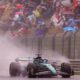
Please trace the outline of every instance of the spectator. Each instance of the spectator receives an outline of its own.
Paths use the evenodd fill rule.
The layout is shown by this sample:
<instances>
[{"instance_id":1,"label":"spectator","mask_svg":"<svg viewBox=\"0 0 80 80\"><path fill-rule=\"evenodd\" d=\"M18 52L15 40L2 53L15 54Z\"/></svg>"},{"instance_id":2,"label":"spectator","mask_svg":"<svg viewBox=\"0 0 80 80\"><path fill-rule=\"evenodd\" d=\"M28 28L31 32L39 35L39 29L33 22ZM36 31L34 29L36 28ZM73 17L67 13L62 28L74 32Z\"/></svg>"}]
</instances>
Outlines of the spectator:
<instances>
[{"instance_id":1,"label":"spectator","mask_svg":"<svg viewBox=\"0 0 80 80\"><path fill-rule=\"evenodd\" d=\"M75 15L80 15L80 5L78 5L75 10L74 13L75 11Z\"/></svg>"}]
</instances>

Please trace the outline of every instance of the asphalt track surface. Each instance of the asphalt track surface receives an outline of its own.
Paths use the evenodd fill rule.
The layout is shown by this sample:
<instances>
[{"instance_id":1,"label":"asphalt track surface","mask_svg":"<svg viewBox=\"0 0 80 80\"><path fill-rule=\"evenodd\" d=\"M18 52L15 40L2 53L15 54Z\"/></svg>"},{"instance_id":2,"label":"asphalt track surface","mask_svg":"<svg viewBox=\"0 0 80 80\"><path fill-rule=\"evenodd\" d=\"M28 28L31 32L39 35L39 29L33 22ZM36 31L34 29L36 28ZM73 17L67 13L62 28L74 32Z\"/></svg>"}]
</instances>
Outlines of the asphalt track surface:
<instances>
[{"instance_id":1,"label":"asphalt track surface","mask_svg":"<svg viewBox=\"0 0 80 80\"><path fill-rule=\"evenodd\" d=\"M0 80L80 80L80 75L76 75L74 76L70 77L72 78L61 78L60 76L49 78L33 78L21 77L14 77L4 76L0 76Z\"/></svg>"}]
</instances>

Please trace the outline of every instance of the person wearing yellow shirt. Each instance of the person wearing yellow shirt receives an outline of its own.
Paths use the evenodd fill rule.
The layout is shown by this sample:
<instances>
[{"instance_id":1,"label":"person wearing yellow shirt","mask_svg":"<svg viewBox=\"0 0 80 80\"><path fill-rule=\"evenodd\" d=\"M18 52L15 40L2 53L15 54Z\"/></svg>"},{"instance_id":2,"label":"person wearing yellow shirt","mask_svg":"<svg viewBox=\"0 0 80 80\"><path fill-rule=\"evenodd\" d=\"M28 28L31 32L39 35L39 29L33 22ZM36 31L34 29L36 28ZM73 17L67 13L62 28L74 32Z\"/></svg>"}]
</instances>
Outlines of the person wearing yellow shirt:
<instances>
[{"instance_id":1,"label":"person wearing yellow shirt","mask_svg":"<svg viewBox=\"0 0 80 80\"><path fill-rule=\"evenodd\" d=\"M41 16L41 8L39 7L38 6L34 12L33 10L34 15L38 18L42 17Z\"/></svg>"}]
</instances>

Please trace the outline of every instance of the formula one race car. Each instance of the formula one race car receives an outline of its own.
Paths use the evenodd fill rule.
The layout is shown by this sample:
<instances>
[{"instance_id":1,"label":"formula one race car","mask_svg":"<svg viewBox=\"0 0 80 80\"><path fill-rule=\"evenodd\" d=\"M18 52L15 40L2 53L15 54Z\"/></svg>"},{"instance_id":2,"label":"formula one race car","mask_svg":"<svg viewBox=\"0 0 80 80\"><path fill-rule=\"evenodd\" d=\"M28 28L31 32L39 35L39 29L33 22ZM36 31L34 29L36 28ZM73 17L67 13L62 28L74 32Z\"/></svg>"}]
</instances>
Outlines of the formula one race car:
<instances>
[{"instance_id":1,"label":"formula one race car","mask_svg":"<svg viewBox=\"0 0 80 80\"><path fill-rule=\"evenodd\" d=\"M36 57L38 58L34 58L32 63L31 60L27 65L27 58L23 59L25 58L18 58L17 57L16 62L12 62L10 65L9 71L10 75L11 76L15 76L13 77L17 76L21 76L20 75L24 76L28 76L30 78L35 78L39 76L44 76L42 75L46 76L50 76L48 75L53 76L61 75L63 78L70 78L73 74L74 76L74 71L69 63L61 63L61 64L59 67L56 63L58 62L48 63L50 62L46 59L42 59L41 57ZM26 62L26 64L24 64L24 66L18 62L21 61Z\"/></svg>"}]
</instances>

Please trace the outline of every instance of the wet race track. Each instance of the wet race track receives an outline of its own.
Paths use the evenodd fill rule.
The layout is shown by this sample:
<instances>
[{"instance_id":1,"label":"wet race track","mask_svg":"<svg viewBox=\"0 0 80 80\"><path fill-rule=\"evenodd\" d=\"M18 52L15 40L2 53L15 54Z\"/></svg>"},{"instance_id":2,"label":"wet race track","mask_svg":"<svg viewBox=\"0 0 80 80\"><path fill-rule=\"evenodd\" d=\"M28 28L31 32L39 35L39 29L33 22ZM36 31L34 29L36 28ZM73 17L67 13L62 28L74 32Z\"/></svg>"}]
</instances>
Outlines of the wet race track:
<instances>
[{"instance_id":1,"label":"wet race track","mask_svg":"<svg viewBox=\"0 0 80 80\"><path fill-rule=\"evenodd\" d=\"M20 77L10 77L9 74L9 67L10 63L14 61L17 57L26 57L24 56L28 57L32 57L35 56L36 51L34 51L29 47L25 48L18 46L13 45L12 43L8 41L5 37L3 38L4 37L0 37L0 46L1 44L0 49L0 80L80 80L80 76L75 76L77 75L70 77L72 78L64 79L66 78L62 78L59 76L51 78L34 78ZM56 57L59 57L57 56L61 57L60 59L61 61L61 59L65 61L68 60L64 58L60 55L56 54L55 58ZM48 58L50 57L51 58L50 54L49 53Z\"/></svg>"},{"instance_id":2,"label":"wet race track","mask_svg":"<svg viewBox=\"0 0 80 80\"><path fill-rule=\"evenodd\" d=\"M74 75L76 76L71 76L73 77L67 79L65 78L57 77L53 78L55 77L51 78L33 78L21 77L12 77L12 78L8 76L2 76L1 75L0 80L80 80L80 76L78 75Z\"/></svg>"}]
</instances>

